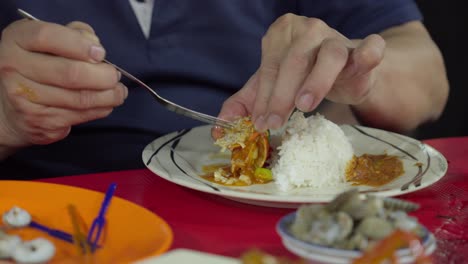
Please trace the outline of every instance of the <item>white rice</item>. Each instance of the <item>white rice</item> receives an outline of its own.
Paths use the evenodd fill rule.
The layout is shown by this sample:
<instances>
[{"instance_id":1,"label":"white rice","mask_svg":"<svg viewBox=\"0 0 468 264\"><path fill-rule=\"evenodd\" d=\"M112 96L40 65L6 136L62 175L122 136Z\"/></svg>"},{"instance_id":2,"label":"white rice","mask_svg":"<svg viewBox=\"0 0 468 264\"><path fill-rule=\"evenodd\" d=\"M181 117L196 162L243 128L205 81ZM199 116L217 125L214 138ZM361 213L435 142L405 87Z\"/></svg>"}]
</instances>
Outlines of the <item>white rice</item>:
<instances>
[{"instance_id":1,"label":"white rice","mask_svg":"<svg viewBox=\"0 0 468 264\"><path fill-rule=\"evenodd\" d=\"M286 127L281 139L272 168L273 176L278 187L282 191L287 191L297 187L309 186L318 188L323 187L336 186L345 182L345 172L348 162L353 158L353 149L348 139L340 127L319 114L305 118L303 113L296 111L292 116Z\"/></svg>"}]
</instances>

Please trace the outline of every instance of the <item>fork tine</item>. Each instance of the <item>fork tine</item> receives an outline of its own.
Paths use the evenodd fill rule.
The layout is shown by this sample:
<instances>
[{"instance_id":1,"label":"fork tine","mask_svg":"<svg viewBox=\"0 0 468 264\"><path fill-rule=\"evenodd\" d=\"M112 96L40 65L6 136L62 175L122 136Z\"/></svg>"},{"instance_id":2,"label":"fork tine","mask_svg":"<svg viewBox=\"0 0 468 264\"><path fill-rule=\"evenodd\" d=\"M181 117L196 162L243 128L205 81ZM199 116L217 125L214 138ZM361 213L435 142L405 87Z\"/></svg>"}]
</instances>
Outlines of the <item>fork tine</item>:
<instances>
[{"instance_id":1,"label":"fork tine","mask_svg":"<svg viewBox=\"0 0 468 264\"><path fill-rule=\"evenodd\" d=\"M91 250L88 242L84 233L87 230L83 231L82 229L83 227L83 223L81 218L78 213L76 208L73 204L69 204L67 208L72 224L73 230L74 228L73 240L76 247L79 253L79 254L84 255L91 253ZM80 226L80 222L82 223Z\"/></svg>"},{"instance_id":2,"label":"fork tine","mask_svg":"<svg viewBox=\"0 0 468 264\"><path fill-rule=\"evenodd\" d=\"M175 107L171 106L167 106L167 108L179 114L198 120L207 123L219 126L225 128L233 128L233 124L225 120L220 119L209 115L194 111L181 106Z\"/></svg>"},{"instance_id":3,"label":"fork tine","mask_svg":"<svg viewBox=\"0 0 468 264\"><path fill-rule=\"evenodd\" d=\"M106 192L97 216L94 219L91 228L88 233L87 239L91 244L91 251L94 252L100 240L102 230L106 224L106 220L105 216L109 207L114 194L117 187L117 183L111 183L108 188Z\"/></svg>"},{"instance_id":4,"label":"fork tine","mask_svg":"<svg viewBox=\"0 0 468 264\"><path fill-rule=\"evenodd\" d=\"M19 9L17 10L20 15L25 18L32 20L40 20L38 19L27 12L21 9Z\"/></svg>"}]
</instances>

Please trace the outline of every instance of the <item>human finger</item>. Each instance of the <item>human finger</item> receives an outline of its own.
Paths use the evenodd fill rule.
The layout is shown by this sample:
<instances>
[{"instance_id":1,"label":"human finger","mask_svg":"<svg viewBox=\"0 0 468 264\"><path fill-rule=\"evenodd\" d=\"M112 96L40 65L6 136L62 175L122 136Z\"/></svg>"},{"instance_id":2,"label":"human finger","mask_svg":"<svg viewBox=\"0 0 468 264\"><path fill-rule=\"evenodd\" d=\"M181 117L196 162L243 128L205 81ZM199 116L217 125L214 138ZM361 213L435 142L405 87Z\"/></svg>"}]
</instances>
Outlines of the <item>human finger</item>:
<instances>
[{"instance_id":1,"label":"human finger","mask_svg":"<svg viewBox=\"0 0 468 264\"><path fill-rule=\"evenodd\" d=\"M253 107L255 99L255 94L257 90L259 77L257 73L254 73L244 85L240 90L230 97L224 102L219 114L218 115L219 118L227 120L233 120L240 117L246 116L251 114Z\"/></svg>"},{"instance_id":2,"label":"human finger","mask_svg":"<svg viewBox=\"0 0 468 264\"><path fill-rule=\"evenodd\" d=\"M121 76L113 66L103 63L91 63L69 59L51 55L20 50L15 55L16 60L11 62L22 75L27 78L43 84L72 89L111 89L115 87Z\"/></svg>"},{"instance_id":3,"label":"human finger","mask_svg":"<svg viewBox=\"0 0 468 264\"><path fill-rule=\"evenodd\" d=\"M231 121L241 117L247 116L251 114L254 103L255 97L255 93L257 89L258 85L258 74L254 73L240 90L230 97L224 102L219 114L218 115L219 118L229 121ZM211 131L212 136L215 140L223 136L223 128L218 126L214 126Z\"/></svg>"},{"instance_id":4,"label":"human finger","mask_svg":"<svg viewBox=\"0 0 468 264\"><path fill-rule=\"evenodd\" d=\"M128 90L122 83L118 83L114 89L98 90L80 89L82 90L65 89L58 87L48 85L44 85L27 79L17 73L13 73L6 82L8 89L11 89L12 97L23 97L35 103L47 106L80 110L107 107L115 107L122 104L128 94Z\"/></svg>"},{"instance_id":5,"label":"human finger","mask_svg":"<svg viewBox=\"0 0 468 264\"><path fill-rule=\"evenodd\" d=\"M321 45L317 55L316 62L307 78L306 79L295 100L296 107L303 112L307 112L311 111L321 102L333 85L348 60L348 49L344 42L341 40L330 38L332 39L325 39Z\"/></svg>"},{"instance_id":6,"label":"human finger","mask_svg":"<svg viewBox=\"0 0 468 264\"><path fill-rule=\"evenodd\" d=\"M99 62L103 60L105 56L105 51L102 46L89 38L84 37L79 31L57 24L39 21L19 20L21 21L14 22L12 26L7 27L4 32L2 38L9 39L13 41L21 48L29 51L46 53L77 60L92 62Z\"/></svg>"},{"instance_id":7,"label":"human finger","mask_svg":"<svg viewBox=\"0 0 468 264\"><path fill-rule=\"evenodd\" d=\"M46 106L32 102L26 98L19 98L15 103L15 109L20 115L27 128L37 129L50 131L59 130L75 125L87 122L106 117L113 111L113 108L109 107L80 110L75 110Z\"/></svg>"},{"instance_id":8,"label":"human finger","mask_svg":"<svg viewBox=\"0 0 468 264\"><path fill-rule=\"evenodd\" d=\"M95 35L95 32L93 28L89 24L79 21L73 21L69 23L66 26L70 28L78 30L82 30L90 33Z\"/></svg>"},{"instance_id":9,"label":"human finger","mask_svg":"<svg viewBox=\"0 0 468 264\"><path fill-rule=\"evenodd\" d=\"M67 27L77 30L85 37L97 43L100 43L100 39L99 38L96 34L94 30L90 25L80 21L74 21L72 22L67 24Z\"/></svg>"},{"instance_id":10,"label":"human finger","mask_svg":"<svg viewBox=\"0 0 468 264\"><path fill-rule=\"evenodd\" d=\"M258 131L263 131L267 129L266 114L271 94L275 86L278 76L282 59L285 55L289 47L289 40L284 38L281 34L276 34L273 32L267 32L266 36L262 40L262 57L260 66L257 71L258 77L258 87L255 96L255 100L252 111L252 119ZM274 32L274 27L270 30Z\"/></svg>"},{"instance_id":11,"label":"human finger","mask_svg":"<svg viewBox=\"0 0 468 264\"><path fill-rule=\"evenodd\" d=\"M377 66L383 59L386 45L384 40L381 36L376 34L372 34L367 37L360 42L356 48L352 50L349 61L345 68L340 75L339 79L345 80L361 75L365 74L369 72Z\"/></svg>"},{"instance_id":12,"label":"human finger","mask_svg":"<svg viewBox=\"0 0 468 264\"><path fill-rule=\"evenodd\" d=\"M35 128L30 131L29 136L28 140L30 144L41 145L45 145L53 143L63 139L67 137L69 134L71 130L71 126L69 126L64 128L53 130L47 130Z\"/></svg>"},{"instance_id":13,"label":"human finger","mask_svg":"<svg viewBox=\"0 0 468 264\"><path fill-rule=\"evenodd\" d=\"M278 77L276 81L275 86L270 96L266 113L266 119L267 127L271 129L277 129L281 127L288 118L294 107L295 96L302 85L306 77L310 71L314 62L315 54L316 40L307 36L303 36L292 44L286 56L282 61L279 71Z\"/></svg>"}]
</instances>

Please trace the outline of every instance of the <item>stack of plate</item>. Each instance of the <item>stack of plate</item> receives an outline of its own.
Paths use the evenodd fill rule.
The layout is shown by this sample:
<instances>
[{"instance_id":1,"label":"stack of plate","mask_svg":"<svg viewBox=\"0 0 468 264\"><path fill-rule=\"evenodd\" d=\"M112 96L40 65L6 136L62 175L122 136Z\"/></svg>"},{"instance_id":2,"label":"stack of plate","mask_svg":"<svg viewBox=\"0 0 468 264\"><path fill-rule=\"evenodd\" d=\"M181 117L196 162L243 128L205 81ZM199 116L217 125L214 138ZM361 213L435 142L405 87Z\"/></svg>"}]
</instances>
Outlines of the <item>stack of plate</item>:
<instances>
[{"instance_id":1,"label":"stack of plate","mask_svg":"<svg viewBox=\"0 0 468 264\"><path fill-rule=\"evenodd\" d=\"M295 212L282 217L276 227L278 233L282 239L283 245L290 251L298 256L299 256L314 263L324 263L343 264L352 263L353 260L361 256L363 252L356 250L350 250L338 249L303 241L293 236L289 229L295 218ZM432 254L436 247L436 242L434 236L426 229L424 229L423 244L425 254L428 255ZM397 254L399 263L412 263L416 260L408 248L397 250Z\"/></svg>"}]
</instances>

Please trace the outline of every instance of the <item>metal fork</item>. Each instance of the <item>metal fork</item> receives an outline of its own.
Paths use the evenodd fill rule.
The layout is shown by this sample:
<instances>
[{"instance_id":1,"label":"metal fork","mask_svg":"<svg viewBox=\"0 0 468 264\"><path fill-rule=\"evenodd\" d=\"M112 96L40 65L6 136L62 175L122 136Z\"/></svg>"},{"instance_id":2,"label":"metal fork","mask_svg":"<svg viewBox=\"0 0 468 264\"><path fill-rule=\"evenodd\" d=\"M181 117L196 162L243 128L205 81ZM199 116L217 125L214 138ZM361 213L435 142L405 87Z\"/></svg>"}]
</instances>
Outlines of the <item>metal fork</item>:
<instances>
[{"instance_id":1,"label":"metal fork","mask_svg":"<svg viewBox=\"0 0 468 264\"><path fill-rule=\"evenodd\" d=\"M167 109L174 112L199 121L215 125L226 128L232 128L233 126L231 122L209 115L195 111L179 105L166 99L162 97L155 91L150 87L140 80L131 74L120 67L109 61L105 59L102 61L114 67L125 76L148 90L152 94L155 99ZM18 13L23 17L32 20L40 21L38 19L22 9L18 9Z\"/></svg>"}]
</instances>

